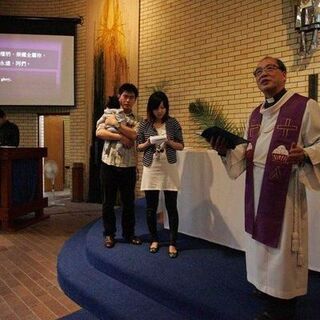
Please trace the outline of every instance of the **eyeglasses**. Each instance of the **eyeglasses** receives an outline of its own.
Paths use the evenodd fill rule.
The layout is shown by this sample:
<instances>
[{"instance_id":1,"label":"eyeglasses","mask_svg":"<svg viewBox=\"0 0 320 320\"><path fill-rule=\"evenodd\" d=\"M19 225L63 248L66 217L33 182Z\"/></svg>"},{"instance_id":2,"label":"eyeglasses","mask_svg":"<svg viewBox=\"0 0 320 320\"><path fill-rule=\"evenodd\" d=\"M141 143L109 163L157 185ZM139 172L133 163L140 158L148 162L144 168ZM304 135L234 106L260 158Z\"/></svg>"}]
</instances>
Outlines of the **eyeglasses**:
<instances>
[{"instance_id":1,"label":"eyeglasses","mask_svg":"<svg viewBox=\"0 0 320 320\"><path fill-rule=\"evenodd\" d=\"M126 94L122 94L122 98L125 100L135 100L136 98L136 97L133 93L133 95Z\"/></svg>"},{"instance_id":2,"label":"eyeglasses","mask_svg":"<svg viewBox=\"0 0 320 320\"><path fill-rule=\"evenodd\" d=\"M279 66L275 65L271 65L273 64L269 65L268 65L264 67L260 67L256 69L253 73L253 74L255 77L259 77L263 72L270 73L271 73L278 69L280 70Z\"/></svg>"}]
</instances>

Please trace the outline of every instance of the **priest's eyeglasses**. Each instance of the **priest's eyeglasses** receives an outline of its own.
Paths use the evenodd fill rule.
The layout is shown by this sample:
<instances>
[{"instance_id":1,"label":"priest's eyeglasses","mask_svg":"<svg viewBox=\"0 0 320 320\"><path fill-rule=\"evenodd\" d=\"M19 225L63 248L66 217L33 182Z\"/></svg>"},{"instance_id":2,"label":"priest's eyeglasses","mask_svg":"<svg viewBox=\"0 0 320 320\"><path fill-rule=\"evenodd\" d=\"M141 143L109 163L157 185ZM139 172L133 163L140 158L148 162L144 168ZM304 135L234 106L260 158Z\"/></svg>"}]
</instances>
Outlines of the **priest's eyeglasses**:
<instances>
[{"instance_id":1,"label":"priest's eyeglasses","mask_svg":"<svg viewBox=\"0 0 320 320\"><path fill-rule=\"evenodd\" d=\"M258 67L253 73L253 74L255 77L259 77L263 72L270 73L274 72L275 70L280 69L279 66L271 64L269 65L268 65L264 67Z\"/></svg>"}]
</instances>

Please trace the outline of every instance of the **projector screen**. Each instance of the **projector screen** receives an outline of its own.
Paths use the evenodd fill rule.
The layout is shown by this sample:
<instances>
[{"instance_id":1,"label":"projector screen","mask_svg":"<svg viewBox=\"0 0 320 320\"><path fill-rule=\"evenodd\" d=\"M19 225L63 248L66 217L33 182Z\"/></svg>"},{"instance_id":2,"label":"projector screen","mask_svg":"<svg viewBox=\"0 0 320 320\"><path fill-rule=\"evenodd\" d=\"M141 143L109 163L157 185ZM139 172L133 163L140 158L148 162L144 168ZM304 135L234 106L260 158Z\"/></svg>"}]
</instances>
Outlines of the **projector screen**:
<instances>
[{"instance_id":1,"label":"projector screen","mask_svg":"<svg viewBox=\"0 0 320 320\"><path fill-rule=\"evenodd\" d=\"M64 106L75 107L75 51L74 53L75 44L76 24L81 23L81 18L35 17L13 16L0 16L0 106Z\"/></svg>"},{"instance_id":2,"label":"projector screen","mask_svg":"<svg viewBox=\"0 0 320 320\"><path fill-rule=\"evenodd\" d=\"M52 106L74 106L74 36L29 34L0 34L0 105L20 105L24 106L28 105L33 106L45 105Z\"/></svg>"}]
</instances>

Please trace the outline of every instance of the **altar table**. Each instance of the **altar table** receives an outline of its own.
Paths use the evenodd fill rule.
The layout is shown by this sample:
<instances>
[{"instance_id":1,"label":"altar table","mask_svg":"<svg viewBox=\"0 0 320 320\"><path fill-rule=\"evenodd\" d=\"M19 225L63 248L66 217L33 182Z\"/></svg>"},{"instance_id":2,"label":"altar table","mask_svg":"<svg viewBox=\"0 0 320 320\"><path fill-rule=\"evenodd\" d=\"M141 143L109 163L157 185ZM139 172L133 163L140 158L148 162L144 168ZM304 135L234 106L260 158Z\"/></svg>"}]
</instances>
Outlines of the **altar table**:
<instances>
[{"instance_id":1,"label":"altar table","mask_svg":"<svg viewBox=\"0 0 320 320\"><path fill-rule=\"evenodd\" d=\"M181 180L181 190L178 195L179 227L180 232L239 250L244 250L247 235L244 230L244 188L245 174L243 174L235 180L229 178L219 156L212 150L198 150L186 149L178 153L178 167ZM319 247L320 241L320 191L307 191L308 200L309 228L309 268L313 270L320 271L320 251ZM163 194L160 203L160 210L165 211L164 207ZM168 221L165 213L165 227L168 228Z\"/></svg>"}]
</instances>

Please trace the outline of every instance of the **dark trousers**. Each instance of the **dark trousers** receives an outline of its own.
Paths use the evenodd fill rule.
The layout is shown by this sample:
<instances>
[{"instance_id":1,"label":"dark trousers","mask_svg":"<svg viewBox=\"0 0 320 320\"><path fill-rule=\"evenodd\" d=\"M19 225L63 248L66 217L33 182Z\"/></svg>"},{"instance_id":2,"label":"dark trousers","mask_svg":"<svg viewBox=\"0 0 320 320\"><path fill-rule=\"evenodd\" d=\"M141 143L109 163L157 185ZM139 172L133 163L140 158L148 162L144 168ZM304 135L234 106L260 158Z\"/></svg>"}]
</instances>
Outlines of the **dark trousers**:
<instances>
[{"instance_id":1,"label":"dark trousers","mask_svg":"<svg viewBox=\"0 0 320 320\"><path fill-rule=\"evenodd\" d=\"M166 209L168 214L170 234L170 245L176 245L177 236L178 230L178 224L179 222L177 206L177 191L164 191ZM145 191L146 202L147 206L146 213L148 226L151 237L151 241L158 241L157 228L157 209L159 201L159 190L151 190L149 191Z\"/></svg>"},{"instance_id":2,"label":"dark trousers","mask_svg":"<svg viewBox=\"0 0 320 320\"><path fill-rule=\"evenodd\" d=\"M122 236L127 239L131 238L134 234L135 220L135 206L134 202L135 198L136 171L135 167L122 168L109 165L102 163L100 173L102 193L102 208L104 231L104 236L114 236L116 232L116 220L114 208L116 201L118 191L119 191L122 208L122 216L121 220L122 226Z\"/></svg>"}]
</instances>

